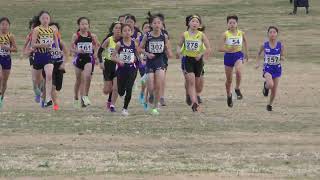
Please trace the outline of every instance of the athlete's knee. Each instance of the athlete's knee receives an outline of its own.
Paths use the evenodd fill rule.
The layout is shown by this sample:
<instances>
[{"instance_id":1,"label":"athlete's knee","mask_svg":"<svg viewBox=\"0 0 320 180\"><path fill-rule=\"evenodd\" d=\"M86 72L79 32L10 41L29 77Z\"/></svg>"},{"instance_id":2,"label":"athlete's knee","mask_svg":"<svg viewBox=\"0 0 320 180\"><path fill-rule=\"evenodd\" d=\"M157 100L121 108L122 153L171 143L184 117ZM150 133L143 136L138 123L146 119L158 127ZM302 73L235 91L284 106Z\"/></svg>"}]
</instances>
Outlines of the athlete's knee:
<instances>
[{"instance_id":1,"label":"athlete's knee","mask_svg":"<svg viewBox=\"0 0 320 180\"><path fill-rule=\"evenodd\" d=\"M104 87L103 89L103 93L106 95L110 93L108 92L110 92L108 87Z\"/></svg>"},{"instance_id":2,"label":"athlete's knee","mask_svg":"<svg viewBox=\"0 0 320 180\"><path fill-rule=\"evenodd\" d=\"M84 78L87 80L91 79L91 73L85 73Z\"/></svg>"},{"instance_id":3,"label":"athlete's knee","mask_svg":"<svg viewBox=\"0 0 320 180\"><path fill-rule=\"evenodd\" d=\"M46 81L52 81L52 74L47 73L46 76Z\"/></svg>"},{"instance_id":4,"label":"athlete's knee","mask_svg":"<svg viewBox=\"0 0 320 180\"><path fill-rule=\"evenodd\" d=\"M268 81L267 84L268 89L273 89L274 87L274 85L273 81Z\"/></svg>"},{"instance_id":5,"label":"athlete's knee","mask_svg":"<svg viewBox=\"0 0 320 180\"><path fill-rule=\"evenodd\" d=\"M232 78L227 78L226 81L227 86L228 85L232 84Z\"/></svg>"},{"instance_id":6,"label":"athlete's knee","mask_svg":"<svg viewBox=\"0 0 320 180\"><path fill-rule=\"evenodd\" d=\"M81 75L76 75L76 83L80 83L81 81Z\"/></svg>"},{"instance_id":7,"label":"athlete's knee","mask_svg":"<svg viewBox=\"0 0 320 180\"><path fill-rule=\"evenodd\" d=\"M118 88L117 90L119 95L122 96L125 94L125 89L123 88Z\"/></svg>"},{"instance_id":8,"label":"athlete's knee","mask_svg":"<svg viewBox=\"0 0 320 180\"><path fill-rule=\"evenodd\" d=\"M237 68L235 72L237 77L241 77L242 73L240 68Z\"/></svg>"}]
</instances>

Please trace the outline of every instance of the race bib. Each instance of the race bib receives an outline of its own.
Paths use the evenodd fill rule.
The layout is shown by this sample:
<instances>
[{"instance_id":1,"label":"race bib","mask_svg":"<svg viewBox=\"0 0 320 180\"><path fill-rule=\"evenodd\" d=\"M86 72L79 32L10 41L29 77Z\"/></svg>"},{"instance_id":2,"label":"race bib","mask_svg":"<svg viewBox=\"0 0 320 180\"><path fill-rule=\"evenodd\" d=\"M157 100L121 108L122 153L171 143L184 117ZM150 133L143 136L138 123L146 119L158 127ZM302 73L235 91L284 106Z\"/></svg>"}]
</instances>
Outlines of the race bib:
<instances>
[{"instance_id":1,"label":"race bib","mask_svg":"<svg viewBox=\"0 0 320 180\"><path fill-rule=\"evenodd\" d=\"M198 41L187 40L185 43L186 46L186 50L189 51L199 51L200 47L200 43L202 42Z\"/></svg>"},{"instance_id":2,"label":"race bib","mask_svg":"<svg viewBox=\"0 0 320 180\"><path fill-rule=\"evenodd\" d=\"M62 57L61 51L57 48L53 48L50 53L51 53L51 58L54 59L61 59Z\"/></svg>"},{"instance_id":3,"label":"race bib","mask_svg":"<svg viewBox=\"0 0 320 180\"><path fill-rule=\"evenodd\" d=\"M234 46L242 46L242 38L239 38L235 37L233 38L229 38L227 41L227 45Z\"/></svg>"},{"instance_id":4,"label":"race bib","mask_svg":"<svg viewBox=\"0 0 320 180\"><path fill-rule=\"evenodd\" d=\"M53 38L49 36L41 36L40 39L40 44L52 44L53 42Z\"/></svg>"},{"instance_id":5,"label":"race bib","mask_svg":"<svg viewBox=\"0 0 320 180\"><path fill-rule=\"evenodd\" d=\"M280 57L282 56L278 55L266 55L265 58L265 63L269 65L278 65L281 63L281 59Z\"/></svg>"},{"instance_id":6,"label":"race bib","mask_svg":"<svg viewBox=\"0 0 320 180\"><path fill-rule=\"evenodd\" d=\"M78 50L83 50L85 54L86 53L90 53L88 54L93 53L93 44L90 42L78 42L77 46Z\"/></svg>"},{"instance_id":7,"label":"race bib","mask_svg":"<svg viewBox=\"0 0 320 180\"><path fill-rule=\"evenodd\" d=\"M10 55L10 52L11 51L7 50L0 48L0 56L6 56Z\"/></svg>"},{"instance_id":8,"label":"race bib","mask_svg":"<svg viewBox=\"0 0 320 180\"><path fill-rule=\"evenodd\" d=\"M110 56L114 53L115 49L113 48L108 48L108 52L110 55Z\"/></svg>"},{"instance_id":9,"label":"race bib","mask_svg":"<svg viewBox=\"0 0 320 180\"><path fill-rule=\"evenodd\" d=\"M164 41L150 41L149 44L149 49L150 53L163 53L164 49Z\"/></svg>"},{"instance_id":10,"label":"race bib","mask_svg":"<svg viewBox=\"0 0 320 180\"><path fill-rule=\"evenodd\" d=\"M134 62L135 54L134 53L126 52L122 52L121 51L120 56L119 58L125 63L129 64Z\"/></svg>"}]
</instances>

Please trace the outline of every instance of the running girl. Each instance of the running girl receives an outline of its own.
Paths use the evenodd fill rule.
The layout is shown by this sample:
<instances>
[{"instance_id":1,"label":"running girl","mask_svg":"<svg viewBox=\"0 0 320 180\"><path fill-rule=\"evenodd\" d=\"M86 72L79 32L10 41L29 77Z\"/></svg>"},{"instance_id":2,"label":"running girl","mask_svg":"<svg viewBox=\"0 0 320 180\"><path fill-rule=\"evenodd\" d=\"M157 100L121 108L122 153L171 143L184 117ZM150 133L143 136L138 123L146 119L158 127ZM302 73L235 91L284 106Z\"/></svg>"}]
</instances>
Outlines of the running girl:
<instances>
[{"instance_id":1,"label":"running girl","mask_svg":"<svg viewBox=\"0 0 320 180\"><path fill-rule=\"evenodd\" d=\"M162 106L166 106L165 97L165 93L166 81L168 65L168 60L169 60L167 55L166 53L163 59L165 66L165 74L163 80L163 84L161 85L160 96L160 105ZM164 20L165 20L164 16L162 17L161 18L163 24L162 29L162 33L166 34L168 37L168 39L170 39L168 31L167 32L165 24Z\"/></svg>"},{"instance_id":2,"label":"running girl","mask_svg":"<svg viewBox=\"0 0 320 180\"><path fill-rule=\"evenodd\" d=\"M98 55L100 66L100 67L103 71L104 82L104 86L103 91L105 95L109 95L109 97L106 104L108 110L109 108L111 112L115 112L115 104L118 93L117 90L116 67L116 63L112 60L112 55L114 52L116 47L116 43L121 39L121 23L118 21L113 23L109 29L109 35L106 37L98 51ZM102 54L105 49L107 49L106 50L103 57L102 58Z\"/></svg>"},{"instance_id":3,"label":"running girl","mask_svg":"<svg viewBox=\"0 0 320 180\"><path fill-rule=\"evenodd\" d=\"M52 95L52 73L54 68L53 63L51 59L51 51L53 43L59 44L58 39L56 35L56 31L53 30L49 25L51 18L48 12L44 11L41 11L37 19L36 26L32 33L32 38L31 45L34 50L34 62L33 67L35 75L35 83L38 90L36 91L40 91L40 87L42 79L42 72L44 69L46 76L45 91L45 95L46 99L43 107L48 107L53 105L52 98L51 93Z\"/></svg>"},{"instance_id":4,"label":"running girl","mask_svg":"<svg viewBox=\"0 0 320 180\"><path fill-rule=\"evenodd\" d=\"M163 83L165 72L165 66L164 61L165 53L167 53L168 57L172 57L171 45L167 35L163 33L162 29L163 25L161 17L164 15L161 14L156 14L149 17L149 24L151 25L152 31L151 31L144 35L140 47L142 52L147 56L146 69L146 73L148 73L148 92L150 93L150 97L156 97L149 103L153 104L153 108L150 112L154 115L159 115L158 108L158 104L160 100L161 94L161 87Z\"/></svg>"},{"instance_id":5,"label":"running girl","mask_svg":"<svg viewBox=\"0 0 320 180\"><path fill-rule=\"evenodd\" d=\"M141 34L140 30L136 27L136 20L135 16L131 15L132 14L127 14L125 18L125 23L129 25L131 29L132 33L132 39L136 41L138 44L139 37L140 39Z\"/></svg>"},{"instance_id":6,"label":"running girl","mask_svg":"<svg viewBox=\"0 0 320 180\"><path fill-rule=\"evenodd\" d=\"M54 66L52 78L53 87L52 92L52 98L54 106L53 107L54 110L59 110L59 102L58 100L57 91L60 91L62 89L63 81L63 75L65 72L65 63L67 60L68 55L68 51L64 43L61 38L60 29L60 27L58 23L49 23L50 27L55 30L58 34L57 34L59 45L56 45L54 42L52 46L51 56L53 63Z\"/></svg>"},{"instance_id":7,"label":"running girl","mask_svg":"<svg viewBox=\"0 0 320 180\"><path fill-rule=\"evenodd\" d=\"M40 103L41 93L37 87L35 83L35 75L33 70L34 58L34 52L31 46L32 36L33 29L35 28L35 22L38 20L35 20L39 17L35 16L29 21L29 26L30 32L27 36L25 40L24 46L23 49L23 54L28 57L30 66L31 68L32 81L33 89L35 97L35 101L36 103ZM41 90L44 85L44 81L42 79L41 84Z\"/></svg>"},{"instance_id":8,"label":"running girl","mask_svg":"<svg viewBox=\"0 0 320 180\"><path fill-rule=\"evenodd\" d=\"M185 72L186 82L188 94L190 96L192 108L193 112L197 112L199 109L199 103L197 97L196 89L201 80L201 76L203 72L204 61L203 60L208 58L211 52L211 47L208 39L206 35L201 31L201 27L202 21L199 15L191 15L186 17L186 25L189 29L183 33L180 38L179 43L177 47L177 58L180 59L183 55L183 68ZM207 49L203 50L204 46Z\"/></svg>"},{"instance_id":9,"label":"running girl","mask_svg":"<svg viewBox=\"0 0 320 180\"><path fill-rule=\"evenodd\" d=\"M117 80L118 92L120 96L124 96L125 94L123 110L122 111L122 115L127 116L129 115L128 111L128 107L131 100L133 86L136 78L137 72L137 68L135 64L136 58L138 54L137 50L138 46L131 36L132 36L132 31L131 27L127 24L125 24L121 27L121 31L123 39L122 39L116 44L115 51L117 53L112 53L112 60L117 63Z\"/></svg>"},{"instance_id":10,"label":"running girl","mask_svg":"<svg viewBox=\"0 0 320 180\"><path fill-rule=\"evenodd\" d=\"M227 21L228 29L224 34L223 32L221 44L219 50L220 52L224 52L224 60L226 79L226 84L225 82L227 97L227 103L229 107L233 107L232 93L231 90L232 81L233 73L234 68L236 72L236 84L235 91L238 100L242 100L243 96L240 90L240 85L242 77L242 64L244 63L243 59L247 59L245 60L248 61L248 51L247 38L244 32L238 29L238 19L237 15L227 16ZM244 49L244 53L242 52Z\"/></svg>"},{"instance_id":11,"label":"running girl","mask_svg":"<svg viewBox=\"0 0 320 180\"><path fill-rule=\"evenodd\" d=\"M6 17L2 17L4 18L0 18L0 109L2 108L4 99L4 95L7 88L7 82L10 74L12 62L11 61L11 52L17 52L16 40L14 35L10 33L10 22L8 18Z\"/></svg>"},{"instance_id":12,"label":"running girl","mask_svg":"<svg viewBox=\"0 0 320 180\"><path fill-rule=\"evenodd\" d=\"M269 90L271 90L271 93L269 102L267 106L267 111L272 111L272 105L276 95L279 82L282 73L282 69L281 62L285 60L285 49L283 43L278 40L278 35L279 31L277 27L271 25L268 29L268 41L267 41L262 45L260 47L257 58L257 63L256 68L259 68L260 65L259 60L262 53L263 51L264 53L264 57L263 76L265 80L263 88L263 94L266 98L269 94Z\"/></svg>"},{"instance_id":13,"label":"running girl","mask_svg":"<svg viewBox=\"0 0 320 180\"><path fill-rule=\"evenodd\" d=\"M141 54L139 64L139 70L141 78L141 89L139 99L140 103L144 105L144 109L146 110L148 109L148 105L147 100L144 99L147 98L146 85L147 80L146 67L146 61L147 57L143 54ZM144 22L142 26L143 34L143 35L140 36L139 41L139 47L141 43L144 35L150 31L150 27L149 22Z\"/></svg>"},{"instance_id":14,"label":"running girl","mask_svg":"<svg viewBox=\"0 0 320 180\"><path fill-rule=\"evenodd\" d=\"M97 52L99 45L96 35L90 32L90 22L88 18L84 17L80 17L77 22L79 28L77 33L73 34L71 48L71 50L75 55L73 63L75 67L76 80L74 88L74 104L75 108L79 108L82 104L83 107L89 106L91 103L88 96L90 87L90 83L93 70L94 66L94 62L95 52ZM81 97L81 103L79 100L79 93ZM80 91L80 87L83 86L83 90ZM83 77L83 82L82 80Z\"/></svg>"}]
</instances>

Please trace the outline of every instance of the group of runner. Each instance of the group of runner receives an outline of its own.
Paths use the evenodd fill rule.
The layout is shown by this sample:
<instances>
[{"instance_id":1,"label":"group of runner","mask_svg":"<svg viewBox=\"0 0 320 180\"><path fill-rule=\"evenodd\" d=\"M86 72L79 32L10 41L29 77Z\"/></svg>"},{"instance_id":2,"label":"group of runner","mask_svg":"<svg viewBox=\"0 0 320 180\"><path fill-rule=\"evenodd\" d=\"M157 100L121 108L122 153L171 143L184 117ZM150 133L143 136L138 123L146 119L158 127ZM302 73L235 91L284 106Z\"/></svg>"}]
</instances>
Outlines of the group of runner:
<instances>
[{"instance_id":1,"label":"group of runner","mask_svg":"<svg viewBox=\"0 0 320 180\"><path fill-rule=\"evenodd\" d=\"M112 23L106 36L100 43L97 37L90 29L90 20L86 17L81 17L77 20L78 30L73 34L71 45L67 46L61 37L59 24L52 21L50 14L42 10L38 15L33 17L29 23L30 32L25 41L23 49L23 54L29 57L31 69L33 88L36 102L44 108L53 107L54 111L59 109L58 93L62 88L65 65L71 52L76 77L74 87L74 107L78 108L90 106L89 92L93 72L96 64L102 69L104 81L103 93L108 96L106 103L106 109L111 112L116 112L116 103L118 95L124 96L121 114L125 116L129 115L128 111L134 85L138 72L140 76L141 90L139 96L139 100L144 109L154 115L159 115L160 106L167 106L164 95L168 60L174 57L169 34L166 28L164 15L160 13L154 14L148 12L147 22L143 22L140 31L138 27L136 17L130 14L126 14L119 16L118 20ZM204 63L213 53L209 40L205 32L204 25L200 16L196 14L187 16L185 20L186 30L180 36L176 49L176 58L181 60L181 67L185 80L186 102L191 108L193 112L198 112L202 101L201 95L204 85ZM240 89L242 77L242 64L248 60L248 42L245 33L238 29L238 17L233 15L227 17L227 30L222 35L218 50L224 53L224 59L226 82L227 105L233 108L232 87L233 71L236 75L236 83L234 91L239 100L244 99ZM279 29L271 25L267 30L268 40L261 45L258 52L256 69L260 67L260 57L264 52L263 75L265 79L263 86L263 95L268 96L271 89L270 99L266 107L268 111L272 111L272 105L275 98L280 77L282 72L281 61L285 60L285 52L284 45L278 39ZM11 53L17 52L16 38L10 31L10 20L4 16L0 21L0 109L3 105L6 87L11 68Z\"/></svg>"}]
</instances>

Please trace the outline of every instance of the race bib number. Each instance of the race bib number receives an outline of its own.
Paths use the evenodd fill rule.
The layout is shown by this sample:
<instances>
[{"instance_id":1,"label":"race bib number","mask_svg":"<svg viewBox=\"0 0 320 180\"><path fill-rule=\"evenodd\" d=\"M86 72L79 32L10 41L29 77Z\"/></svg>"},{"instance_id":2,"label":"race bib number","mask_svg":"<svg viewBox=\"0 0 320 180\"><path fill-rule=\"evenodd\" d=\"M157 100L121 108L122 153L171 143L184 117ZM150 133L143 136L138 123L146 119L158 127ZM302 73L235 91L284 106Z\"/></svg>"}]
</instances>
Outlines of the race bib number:
<instances>
[{"instance_id":1,"label":"race bib number","mask_svg":"<svg viewBox=\"0 0 320 180\"><path fill-rule=\"evenodd\" d=\"M110 55L110 56L114 53L115 49L113 48L108 48L108 52Z\"/></svg>"},{"instance_id":2,"label":"race bib number","mask_svg":"<svg viewBox=\"0 0 320 180\"><path fill-rule=\"evenodd\" d=\"M227 42L227 45L234 46L242 46L242 39L240 38L229 38Z\"/></svg>"},{"instance_id":3,"label":"race bib number","mask_svg":"<svg viewBox=\"0 0 320 180\"><path fill-rule=\"evenodd\" d=\"M0 56L6 56L10 55L10 51L5 49L0 48Z\"/></svg>"},{"instance_id":4,"label":"race bib number","mask_svg":"<svg viewBox=\"0 0 320 180\"><path fill-rule=\"evenodd\" d=\"M202 42L198 41L193 41L187 40L185 44L186 44L186 50L189 51L199 51L200 43Z\"/></svg>"},{"instance_id":5,"label":"race bib number","mask_svg":"<svg viewBox=\"0 0 320 180\"><path fill-rule=\"evenodd\" d=\"M86 53L93 53L93 44L90 42L78 42L77 46L78 50L83 50L85 54Z\"/></svg>"},{"instance_id":6,"label":"race bib number","mask_svg":"<svg viewBox=\"0 0 320 180\"><path fill-rule=\"evenodd\" d=\"M57 48L53 48L50 53L51 53L51 58L54 59L61 59L62 57L61 51Z\"/></svg>"},{"instance_id":7,"label":"race bib number","mask_svg":"<svg viewBox=\"0 0 320 180\"><path fill-rule=\"evenodd\" d=\"M40 39L40 44L52 44L53 42L53 38L49 36L41 36Z\"/></svg>"},{"instance_id":8,"label":"race bib number","mask_svg":"<svg viewBox=\"0 0 320 180\"><path fill-rule=\"evenodd\" d=\"M281 61L280 55L266 55L265 58L265 63L269 65L278 65L282 62Z\"/></svg>"},{"instance_id":9,"label":"race bib number","mask_svg":"<svg viewBox=\"0 0 320 180\"><path fill-rule=\"evenodd\" d=\"M134 53L126 52L122 52L121 51L120 56L119 58L125 63L129 64L134 62L135 54Z\"/></svg>"},{"instance_id":10,"label":"race bib number","mask_svg":"<svg viewBox=\"0 0 320 180\"><path fill-rule=\"evenodd\" d=\"M164 49L164 41L150 41L149 44L149 49L150 53L163 53Z\"/></svg>"}]
</instances>

